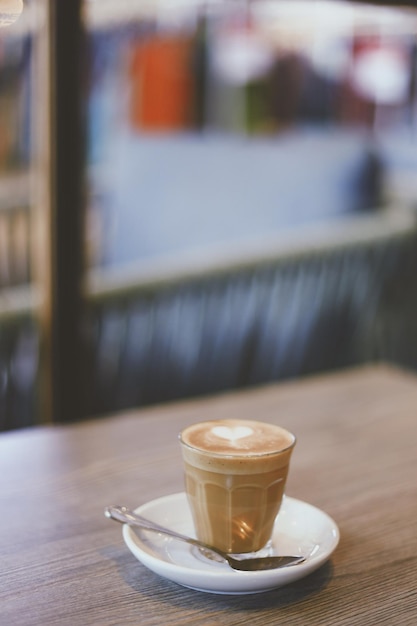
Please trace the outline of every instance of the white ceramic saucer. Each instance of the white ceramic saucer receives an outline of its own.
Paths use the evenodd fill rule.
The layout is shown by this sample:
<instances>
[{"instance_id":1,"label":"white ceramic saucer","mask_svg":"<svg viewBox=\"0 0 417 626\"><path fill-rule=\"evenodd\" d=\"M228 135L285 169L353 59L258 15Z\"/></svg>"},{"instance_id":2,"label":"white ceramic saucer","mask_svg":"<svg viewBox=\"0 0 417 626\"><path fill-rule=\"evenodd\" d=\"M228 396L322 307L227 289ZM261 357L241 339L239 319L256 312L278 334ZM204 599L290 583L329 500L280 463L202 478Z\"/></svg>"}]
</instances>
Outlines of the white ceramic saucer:
<instances>
[{"instance_id":1,"label":"white ceramic saucer","mask_svg":"<svg viewBox=\"0 0 417 626\"><path fill-rule=\"evenodd\" d=\"M156 574L182 585L196 590L221 594L244 594L261 592L273 589L297 580L313 572L327 560L338 544L339 532L337 525L327 514L312 505L289 497L285 497L275 524L272 540L274 553L285 554L305 555L306 559L303 563L279 569L255 572L244 572L232 570L226 563L211 561L205 557L195 548L177 540L140 529L133 530L127 525L123 525L123 536L126 544L136 558ZM193 524L185 493L178 493L154 500L136 509L138 513L160 524L187 535L195 537Z\"/></svg>"}]
</instances>

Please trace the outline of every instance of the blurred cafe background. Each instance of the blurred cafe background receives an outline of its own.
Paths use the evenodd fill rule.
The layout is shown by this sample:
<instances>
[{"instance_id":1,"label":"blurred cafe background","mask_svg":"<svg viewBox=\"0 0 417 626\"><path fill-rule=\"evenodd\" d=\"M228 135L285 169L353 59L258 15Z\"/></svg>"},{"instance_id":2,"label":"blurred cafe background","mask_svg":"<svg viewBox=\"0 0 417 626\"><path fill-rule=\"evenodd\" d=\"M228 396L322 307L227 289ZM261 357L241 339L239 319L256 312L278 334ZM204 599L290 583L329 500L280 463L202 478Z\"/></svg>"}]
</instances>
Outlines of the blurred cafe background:
<instances>
[{"instance_id":1,"label":"blurred cafe background","mask_svg":"<svg viewBox=\"0 0 417 626\"><path fill-rule=\"evenodd\" d=\"M55 0L0 1L0 430L108 414L117 410L219 392L383 360L417 370L417 7L322 0L74 0L72 9Z\"/></svg>"}]
</instances>

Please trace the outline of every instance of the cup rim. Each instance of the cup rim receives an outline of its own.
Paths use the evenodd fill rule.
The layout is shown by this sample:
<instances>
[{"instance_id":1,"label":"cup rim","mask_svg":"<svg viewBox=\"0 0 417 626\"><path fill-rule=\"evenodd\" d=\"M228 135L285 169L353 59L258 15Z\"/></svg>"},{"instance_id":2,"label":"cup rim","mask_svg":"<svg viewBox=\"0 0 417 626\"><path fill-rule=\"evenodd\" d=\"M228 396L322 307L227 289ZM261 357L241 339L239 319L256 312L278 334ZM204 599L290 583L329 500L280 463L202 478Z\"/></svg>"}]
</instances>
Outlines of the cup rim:
<instances>
[{"instance_id":1,"label":"cup rim","mask_svg":"<svg viewBox=\"0 0 417 626\"><path fill-rule=\"evenodd\" d=\"M297 438L295 434L284 427L270 422L263 422L260 420L240 420L243 421L265 423L269 425L274 426L286 432L292 439L291 443L287 446L274 450L270 450L263 452L237 451L233 453L225 452L211 451L191 444L183 440L183 432L195 424L200 423L198 424L221 422L225 420L204 420L201 422L195 422L183 428L178 435L178 439L182 445L192 451L195 451L201 454L212 457L222 459L249 458L264 458L276 456L283 454L291 450L295 445L297 441Z\"/></svg>"}]
</instances>

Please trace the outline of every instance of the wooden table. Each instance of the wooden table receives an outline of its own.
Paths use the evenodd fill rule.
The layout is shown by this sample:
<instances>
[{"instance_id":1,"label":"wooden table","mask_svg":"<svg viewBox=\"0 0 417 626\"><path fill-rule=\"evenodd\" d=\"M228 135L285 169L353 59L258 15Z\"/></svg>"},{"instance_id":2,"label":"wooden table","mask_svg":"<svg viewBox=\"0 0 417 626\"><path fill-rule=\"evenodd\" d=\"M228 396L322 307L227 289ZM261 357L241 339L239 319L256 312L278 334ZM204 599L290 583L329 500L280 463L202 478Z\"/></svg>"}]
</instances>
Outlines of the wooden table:
<instances>
[{"instance_id":1,"label":"wooden table","mask_svg":"<svg viewBox=\"0 0 417 626\"><path fill-rule=\"evenodd\" d=\"M0 436L0 488L1 500L0 531L0 624L25 626L56 624L61 626L154 625L286 625L417 625L417 376L387 366L369 367L226 395L143 410L76 425L50 427L7 433ZM338 522L342 540L328 563L314 573L296 583L259 595L221 596L189 590L153 574L131 555L122 539L121 527L103 517L105 505L119 502L133 507L157 497L183 490L182 467L176 433L192 421L237 415L280 423L298 435L287 491L288 495L307 501L328 512Z\"/></svg>"}]
</instances>

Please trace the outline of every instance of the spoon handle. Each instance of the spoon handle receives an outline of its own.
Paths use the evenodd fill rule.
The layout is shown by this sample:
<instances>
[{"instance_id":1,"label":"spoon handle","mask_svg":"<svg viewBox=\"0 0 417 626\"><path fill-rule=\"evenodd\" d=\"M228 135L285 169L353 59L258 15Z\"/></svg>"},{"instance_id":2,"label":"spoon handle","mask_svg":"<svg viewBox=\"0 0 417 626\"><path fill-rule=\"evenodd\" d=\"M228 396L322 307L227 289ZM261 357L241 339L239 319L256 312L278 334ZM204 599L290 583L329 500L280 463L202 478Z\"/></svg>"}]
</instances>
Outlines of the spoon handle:
<instances>
[{"instance_id":1,"label":"spoon handle","mask_svg":"<svg viewBox=\"0 0 417 626\"><path fill-rule=\"evenodd\" d=\"M135 513L124 506L114 505L106 507L105 512L106 517L117 521L142 528L151 531L163 534L196 546L209 550L217 554L221 554L213 548L194 538L186 536L162 526Z\"/></svg>"}]
</instances>

